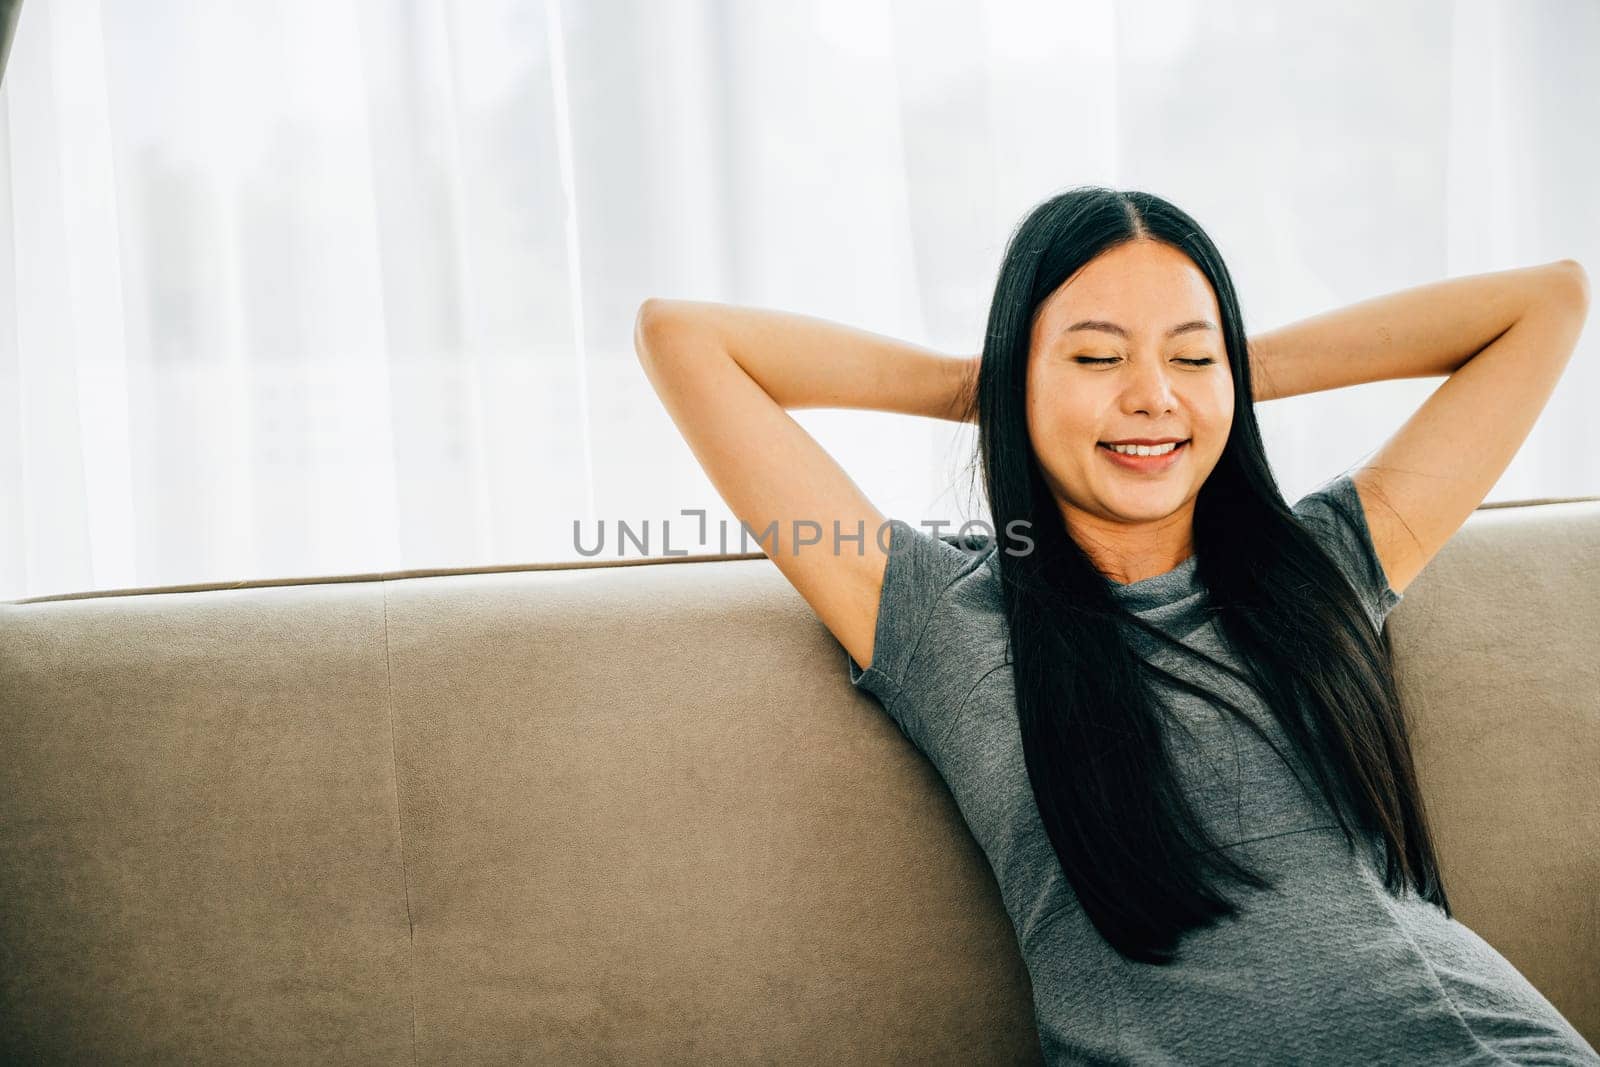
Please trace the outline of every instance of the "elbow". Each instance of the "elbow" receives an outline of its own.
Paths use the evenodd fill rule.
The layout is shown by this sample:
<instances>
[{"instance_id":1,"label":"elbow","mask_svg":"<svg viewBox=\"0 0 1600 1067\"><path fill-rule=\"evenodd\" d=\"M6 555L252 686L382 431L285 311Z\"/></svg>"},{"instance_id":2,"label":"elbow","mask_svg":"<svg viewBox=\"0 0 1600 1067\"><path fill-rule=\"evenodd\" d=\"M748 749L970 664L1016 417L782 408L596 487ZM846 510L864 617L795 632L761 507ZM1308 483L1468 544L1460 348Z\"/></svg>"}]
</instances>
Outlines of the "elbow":
<instances>
[{"instance_id":1,"label":"elbow","mask_svg":"<svg viewBox=\"0 0 1600 1067\"><path fill-rule=\"evenodd\" d=\"M1560 291L1565 299L1575 304L1586 313L1590 303L1590 284L1586 270L1576 259L1566 258L1553 264L1560 278Z\"/></svg>"},{"instance_id":2,"label":"elbow","mask_svg":"<svg viewBox=\"0 0 1600 1067\"><path fill-rule=\"evenodd\" d=\"M714 321L706 312L706 306L693 301L652 297L643 301L637 310L634 327L634 344L636 353L641 362L657 360L666 354L720 347Z\"/></svg>"},{"instance_id":3,"label":"elbow","mask_svg":"<svg viewBox=\"0 0 1600 1067\"><path fill-rule=\"evenodd\" d=\"M638 308L634 324L633 339L636 355L642 360L649 358L653 351L659 347L678 315L675 301L654 297L644 299Z\"/></svg>"},{"instance_id":4,"label":"elbow","mask_svg":"<svg viewBox=\"0 0 1600 1067\"><path fill-rule=\"evenodd\" d=\"M647 357L652 336L659 333L664 301L658 298L651 297L644 300L637 310L633 328L633 342L637 356L642 360Z\"/></svg>"}]
</instances>

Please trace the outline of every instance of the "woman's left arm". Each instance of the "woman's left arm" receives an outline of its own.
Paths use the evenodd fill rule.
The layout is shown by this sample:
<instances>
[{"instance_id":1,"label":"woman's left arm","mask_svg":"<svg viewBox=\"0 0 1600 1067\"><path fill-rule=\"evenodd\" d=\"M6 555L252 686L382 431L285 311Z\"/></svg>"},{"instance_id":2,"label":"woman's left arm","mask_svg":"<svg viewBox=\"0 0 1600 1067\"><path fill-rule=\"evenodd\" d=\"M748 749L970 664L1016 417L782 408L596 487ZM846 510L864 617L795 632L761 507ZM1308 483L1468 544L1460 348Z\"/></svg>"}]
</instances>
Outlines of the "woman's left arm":
<instances>
[{"instance_id":1,"label":"woman's left arm","mask_svg":"<svg viewBox=\"0 0 1600 1067\"><path fill-rule=\"evenodd\" d=\"M1254 400L1261 401L1386 379L1449 376L1391 438L1353 474L1376 549L1391 587L1400 593L1482 501L1506 469L1537 420L1576 345L1589 307L1587 274L1578 262L1568 259L1542 265L1445 280L1374 298L1269 331L1249 341Z\"/></svg>"}]
</instances>

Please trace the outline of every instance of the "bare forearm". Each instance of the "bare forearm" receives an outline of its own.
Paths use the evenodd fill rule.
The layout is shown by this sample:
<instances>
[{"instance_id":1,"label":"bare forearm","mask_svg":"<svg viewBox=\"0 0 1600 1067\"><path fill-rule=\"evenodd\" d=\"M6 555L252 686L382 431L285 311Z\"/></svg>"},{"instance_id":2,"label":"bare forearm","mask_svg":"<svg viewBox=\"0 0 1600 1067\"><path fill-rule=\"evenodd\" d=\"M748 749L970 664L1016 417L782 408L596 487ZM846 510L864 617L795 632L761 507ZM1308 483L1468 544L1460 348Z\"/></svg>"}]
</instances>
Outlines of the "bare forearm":
<instances>
[{"instance_id":1,"label":"bare forearm","mask_svg":"<svg viewBox=\"0 0 1600 1067\"><path fill-rule=\"evenodd\" d=\"M709 302L651 299L640 309L640 332L649 324L703 336L733 359L785 409L836 408L888 411L957 421L966 416L976 359L945 355L917 345L818 318L774 310Z\"/></svg>"},{"instance_id":2,"label":"bare forearm","mask_svg":"<svg viewBox=\"0 0 1600 1067\"><path fill-rule=\"evenodd\" d=\"M1582 271L1572 260L1564 260L1540 265L1447 279L1375 297L1268 331L1249 340L1254 399L1260 401L1315 392L1374 381L1450 375L1535 307L1547 301L1565 300L1575 284L1581 286Z\"/></svg>"}]
</instances>

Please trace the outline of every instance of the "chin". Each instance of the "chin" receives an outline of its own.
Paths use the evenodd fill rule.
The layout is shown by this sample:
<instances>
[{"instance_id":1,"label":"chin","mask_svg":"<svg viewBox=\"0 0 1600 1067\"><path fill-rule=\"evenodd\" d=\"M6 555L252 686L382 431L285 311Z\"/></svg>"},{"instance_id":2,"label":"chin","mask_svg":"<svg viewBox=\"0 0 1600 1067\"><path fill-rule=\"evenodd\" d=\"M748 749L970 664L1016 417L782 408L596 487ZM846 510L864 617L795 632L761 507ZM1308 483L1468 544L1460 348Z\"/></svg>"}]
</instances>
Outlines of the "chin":
<instances>
[{"instance_id":1,"label":"chin","mask_svg":"<svg viewBox=\"0 0 1600 1067\"><path fill-rule=\"evenodd\" d=\"M1156 518L1168 515L1184 504L1191 496L1194 488L1186 478L1158 484L1154 483L1141 486L1110 486L1101 496L1102 500L1117 505L1117 511L1131 515L1137 513L1144 518Z\"/></svg>"}]
</instances>

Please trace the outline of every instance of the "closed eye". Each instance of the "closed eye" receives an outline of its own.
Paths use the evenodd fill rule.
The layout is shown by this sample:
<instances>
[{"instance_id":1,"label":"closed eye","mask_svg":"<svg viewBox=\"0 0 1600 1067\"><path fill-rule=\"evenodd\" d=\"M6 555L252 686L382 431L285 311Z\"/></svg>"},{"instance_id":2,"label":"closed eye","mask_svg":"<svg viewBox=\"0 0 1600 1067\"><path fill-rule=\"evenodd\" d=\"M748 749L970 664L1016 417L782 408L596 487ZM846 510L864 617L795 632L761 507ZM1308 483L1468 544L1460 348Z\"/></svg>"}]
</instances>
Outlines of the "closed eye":
<instances>
[{"instance_id":1,"label":"closed eye","mask_svg":"<svg viewBox=\"0 0 1600 1067\"><path fill-rule=\"evenodd\" d=\"M1101 364L1118 362L1118 357L1106 357L1102 358L1078 356L1074 358L1074 362L1085 364ZM1174 361L1196 366L1212 365L1216 361L1210 357L1203 358L1180 358Z\"/></svg>"}]
</instances>

